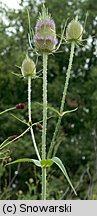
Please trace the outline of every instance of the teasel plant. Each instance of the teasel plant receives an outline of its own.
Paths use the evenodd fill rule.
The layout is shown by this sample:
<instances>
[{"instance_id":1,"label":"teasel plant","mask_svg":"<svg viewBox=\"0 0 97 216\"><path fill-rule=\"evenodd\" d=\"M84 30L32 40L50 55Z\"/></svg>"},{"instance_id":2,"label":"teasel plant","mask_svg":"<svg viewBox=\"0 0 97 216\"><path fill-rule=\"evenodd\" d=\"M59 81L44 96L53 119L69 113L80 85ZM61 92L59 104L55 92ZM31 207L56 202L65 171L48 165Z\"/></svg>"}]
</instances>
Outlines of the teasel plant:
<instances>
[{"instance_id":1,"label":"teasel plant","mask_svg":"<svg viewBox=\"0 0 97 216\"><path fill-rule=\"evenodd\" d=\"M71 47L69 61L68 67L66 73L66 79L64 85L63 93L60 108L60 113L55 129L51 143L47 157L49 158L53 153L53 157L55 155L57 151L59 146L58 147L59 143L56 147L54 152L54 149L55 145L57 136L61 122L62 118L64 115L64 114L73 112L77 110L79 108L76 108L72 110L64 112L64 107L66 99L67 92L70 78L71 72L74 56L75 51L75 47L82 46L84 46L83 42L87 40L82 38L82 37L84 33L87 19L88 15L88 13L86 13L86 19L85 17L84 27L78 20L78 16L77 16L70 22L69 23L66 28L66 36L64 38L65 42L71 45ZM63 41L63 38L62 39Z\"/></svg>"},{"instance_id":2,"label":"teasel plant","mask_svg":"<svg viewBox=\"0 0 97 216\"><path fill-rule=\"evenodd\" d=\"M18 159L7 164L8 165L23 162L32 162L42 170L42 200L46 200L46 185L47 171L48 167L51 167L55 163L63 173L76 196L77 194L65 168L60 158L56 157L54 153L55 144L61 121L65 114L75 112L77 108L73 110L64 111L64 106L68 87L69 83L71 70L74 56L75 46L82 45L83 40L82 38L84 29L78 20L77 16L66 27L67 21L64 26L63 31L60 38L59 43L58 42L56 31L56 26L54 21L46 8L44 4L43 5L42 10L37 20L35 28L35 32L31 30L30 25L31 27L29 11L27 11L28 15L29 27L28 42L29 40L29 48L25 58L20 68L22 73L21 76L27 80L28 84L28 123L22 120L16 116L12 114L13 117L24 124L26 124L27 128L23 133L15 137L11 140L7 139L0 145L0 149L1 151L10 144L14 141L25 135L29 130L30 132L34 147L36 153L37 159L24 158ZM71 48L69 62L66 74L66 78L63 91L63 94L60 107L60 111L59 111L52 107L48 105L47 98L47 79L48 63L49 55L54 54L58 51L61 45L64 41L71 44ZM32 102L31 95L31 83L32 79L37 79L36 65L33 60L29 56L29 51L33 52L37 58L41 55L43 60L43 104L38 104L43 107L43 118L40 122L33 123L32 119L31 102ZM49 108L58 115L58 119L55 130L48 152L46 148L47 128L47 119L49 118L47 115L47 109ZM34 133L33 129L33 125L36 125L42 122L43 126L42 127L42 156L40 153L36 142ZM25 108L25 104L20 103L13 107L8 109L1 112L0 115L4 114L5 112L9 112L16 109L21 109ZM64 33L66 28L66 34ZM34 43L34 48L32 47Z\"/></svg>"}]
</instances>

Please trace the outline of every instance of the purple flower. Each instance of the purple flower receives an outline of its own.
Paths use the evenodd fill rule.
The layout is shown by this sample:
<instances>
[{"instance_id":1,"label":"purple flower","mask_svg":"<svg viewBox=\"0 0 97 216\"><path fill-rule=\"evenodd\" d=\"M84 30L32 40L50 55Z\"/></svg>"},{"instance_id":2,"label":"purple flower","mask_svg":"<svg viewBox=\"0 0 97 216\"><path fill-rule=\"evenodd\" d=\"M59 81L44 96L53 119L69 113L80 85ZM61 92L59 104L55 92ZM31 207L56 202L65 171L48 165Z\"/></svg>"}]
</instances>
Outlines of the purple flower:
<instances>
[{"instance_id":1,"label":"purple flower","mask_svg":"<svg viewBox=\"0 0 97 216\"><path fill-rule=\"evenodd\" d=\"M48 15L48 11L44 6L42 12L40 15L38 20L36 24L35 31L35 35L33 39L36 49L40 52L50 52L54 50L56 45L58 42L58 41L56 37L56 28L55 23L52 18L51 20L49 13Z\"/></svg>"},{"instance_id":2,"label":"purple flower","mask_svg":"<svg viewBox=\"0 0 97 216\"><path fill-rule=\"evenodd\" d=\"M48 52L54 50L56 45L57 45L58 41L58 38L57 40L56 35L52 35L54 36L50 35L44 36L45 35L41 36L37 34L36 34L33 39L36 47L36 49L40 50L44 51L43 50Z\"/></svg>"},{"instance_id":3,"label":"purple flower","mask_svg":"<svg viewBox=\"0 0 97 216\"><path fill-rule=\"evenodd\" d=\"M47 26L54 30L55 32L55 24L53 20L47 19L49 20L46 20L38 21L35 28L36 30L36 32L45 26L47 27Z\"/></svg>"},{"instance_id":4,"label":"purple flower","mask_svg":"<svg viewBox=\"0 0 97 216\"><path fill-rule=\"evenodd\" d=\"M54 40L55 45L59 44L58 43L58 39L56 37Z\"/></svg>"},{"instance_id":5,"label":"purple flower","mask_svg":"<svg viewBox=\"0 0 97 216\"><path fill-rule=\"evenodd\" d=\"M54 43L54 45L57 45L58 41L58 39L53 36L48 36L44 37L44 36L35 35L33 39L35 44L36 42L40 41L44 41L45 42L49 41Z\"/></svg>"}]
</instances>

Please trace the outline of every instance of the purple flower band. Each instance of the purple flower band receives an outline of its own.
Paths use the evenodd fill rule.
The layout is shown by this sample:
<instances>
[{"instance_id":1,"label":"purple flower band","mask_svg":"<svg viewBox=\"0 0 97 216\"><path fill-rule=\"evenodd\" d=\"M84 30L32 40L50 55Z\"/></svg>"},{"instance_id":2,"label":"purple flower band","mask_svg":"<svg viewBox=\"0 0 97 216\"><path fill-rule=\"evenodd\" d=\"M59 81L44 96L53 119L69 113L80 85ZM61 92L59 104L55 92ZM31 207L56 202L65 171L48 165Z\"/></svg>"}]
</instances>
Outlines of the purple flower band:
<instances>
[{"instance_id":1,"label":"purple flower band","mask_svg":"<svg viewBox=\"0 0 97 216\"><path fill-rule=\"evenodd\" d=\"M54 44L57 45L58 43L58 39L56 38L54 38Z\"/></svg>"},{"instance_id":2,"label":"purple flower band","mask_svg":"<svg viewBox=\"0 0 97 216\"><path fill-rule=\"evenodd\" d=\"M55 24L53 20L44 20L42 21L38 21L35 28L36 30L37 31L41 29L42 27L47 26L51 27L54 31L55 29Z\"/></svg>"},{"instance_id":3,"label":"purple flower band","mask_svg":"<svg viewBox=\"0 0 97 216\"><path fill-rule=\"evenodd\" d=\"M54 45L57 45L58 41L58 39L52 36L46 36L46 38L42 36L35 35L33 39L34 41L34 43L40 41L50 41L54 43Z\"/></svg>"}]
</instances>

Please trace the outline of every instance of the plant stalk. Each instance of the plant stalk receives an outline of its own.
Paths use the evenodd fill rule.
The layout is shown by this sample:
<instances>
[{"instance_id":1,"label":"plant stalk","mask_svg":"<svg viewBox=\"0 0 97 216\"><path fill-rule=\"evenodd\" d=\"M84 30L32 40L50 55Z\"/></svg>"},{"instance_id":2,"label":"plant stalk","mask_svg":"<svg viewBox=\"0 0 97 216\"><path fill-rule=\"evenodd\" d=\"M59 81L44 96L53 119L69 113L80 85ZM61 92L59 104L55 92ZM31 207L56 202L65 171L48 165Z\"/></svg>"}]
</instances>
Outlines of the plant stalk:
<instances>
[{"instance_id":1,"label":"plant stalk","mask_svg":"<svg viewBox=\"0 0 97 216\"><path fill-rule=\"evenodd\" d=\"M28 76L28 112L29 124L32 125L31 112L31 76ZM35 151L39 160L41 160L40 156L36 143L34 134L32 126L30 126L30 130L32 139L34 145Z\"/></svg>"},{"instance_id":2,"label":"plant stalk","mask_svg":"<svg viewBox=\"0 0 97 216\"><path fill-rule=\"evenodd\" d=\"M12 140L6 143L6 142L8 139L5 140L0 146L0 150L1 150L13 142L19 139L20 138L29 131L29 129L28 127L25 131L18 136Z\"/></svg>"},{"instance_id":3,"label":"plant stalk","mask_svg":"<svg viewBox=\"0 0 97 216\"><path fill-rule=\"evenodd\" d=\"M43 53L43 122L42 137L42 160L45 160L46 158L46 136L47 120L47 65L48 55L47 53ZM46 167L43 167L42 170L42 200L46 200Z\"/></svg>"},{"instance_id":4,"label":"plant stalk","mask_svg":"<svg viewBox=\"0 0 97 216\"><path fill-rule=\"evenodd\" d=\"M69 83L70 75L72 66L74 53L75 44L73 41L71 44L71 48L69 62L67 71L66 75L66 79L64 87L62 99L60 109L60 110L61 115L64 109L64 106L66 98L67 91ZM47 158L51 158L52 154L56 139L59 128L61 123L62 117L63 116L59 116L56 126L55 131L53 135L52 141L50 146Z\"/></svg>"},{"instance_id":5,"label":"plant stalk","mask_svg":"<svg viewBox=\"0 0 97 216\"><path fill-rule=\"evenodd\" d=\"M1 115L9 111L16 109L16 107L12 107L12 108L7 109L1 112L0 111L0 115Z\"/></svg>"}]
</instances>

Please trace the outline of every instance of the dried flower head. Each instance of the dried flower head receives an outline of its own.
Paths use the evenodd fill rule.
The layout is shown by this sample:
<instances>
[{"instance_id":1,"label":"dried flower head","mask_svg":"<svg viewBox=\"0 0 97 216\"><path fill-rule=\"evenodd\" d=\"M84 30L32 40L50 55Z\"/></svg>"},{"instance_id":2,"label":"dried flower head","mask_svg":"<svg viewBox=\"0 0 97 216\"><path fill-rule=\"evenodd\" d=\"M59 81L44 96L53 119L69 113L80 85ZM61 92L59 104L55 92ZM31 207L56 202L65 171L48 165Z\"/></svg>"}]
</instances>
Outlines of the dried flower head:
<instances>
[{"instance_id":1,"label":"dried flower head","mask_svg":"<svg viewBox=\"0 0 97 216\"><path fill-rule=\"evenodd\" d=\"M42 11L42 12L39 17L37 23L36 22L35 33L34 38L33 38L36 49L41 52L50 52L54 50L58 42L57 38L56 37L56 27L54 22L50 15L49 13L48 15L48 10L47 10L44 5Z\"/></svg>"},{"instance_id":2,"label":"dried flower head","mask_svg":"<svg viewBox=\"0 0 97 216\"><path fill-rule=\"evenodd\" d=\"M66 40L70 42L74 42L77 43L81 41L82 39L83 28L79 21L78 22L75 18L75 20L72 20L68 25L66 31Z\"/></svg>"},{"instance_id":3,"label":"dried flower head","mask_svg":"<svg viewBox=\"0 0 97 216\"><path fill-rule=\"evenodd\" d=\"M37 77L36 76L36 67L34 61L29 58L28 55L27 55L22 64L21 71L23 76L26 77L31 76L33 78Z\"/></svg>"}]
</instances>

